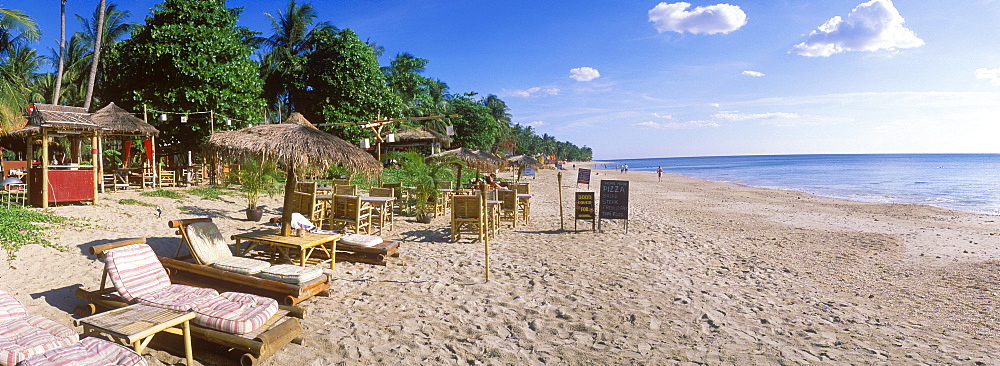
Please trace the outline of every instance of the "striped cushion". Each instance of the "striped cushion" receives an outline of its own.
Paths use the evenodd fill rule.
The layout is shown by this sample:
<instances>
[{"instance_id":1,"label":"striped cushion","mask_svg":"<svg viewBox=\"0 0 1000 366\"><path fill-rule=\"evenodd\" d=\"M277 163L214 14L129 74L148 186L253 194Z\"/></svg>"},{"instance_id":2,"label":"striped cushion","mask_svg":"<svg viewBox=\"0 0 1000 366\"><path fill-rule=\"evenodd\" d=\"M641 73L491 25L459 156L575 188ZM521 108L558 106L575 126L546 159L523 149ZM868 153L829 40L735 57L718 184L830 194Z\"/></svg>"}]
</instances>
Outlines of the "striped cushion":
<instances>
[{"instance_id":1,"label":"striped cushion","mask_svg":"<svg viewBox=\"0 0 1000 366\"><path fill-rule=\"evenodd\" d=\"M101 339L89 337L75 344L51 350L23 361L17 366L102 366L107 365L130 366L146 366L147 362L142 356L123 346Z\"/></svg>"},{"instance_id":2,"label":"striped cushion","mask_svg":"<svg viewBox=\"0 0 1000 366\"><path fill-rule=\"evenodd\" d=\"M191 310L201 303L214 300L220 296L216 290L208 288L202 288L176 284L171 284L166 288L154 293L147 294L135 300L136 303L163 308L185 311Z\"/></svg>"},{"instance_id":3,"label":"striped cushion","mask_svg":"<svg viewBox=\"0 0 1000 366\"><path fill-rule=\"evenodd\" d=\"M341 237L338 242L339 243L351 245L369 247L382 243L383 239L377 236L370 235L356 234L346 234Z\"/></svg>"},{"instance_id":4,"label":"striped cushion","mask_svg":"<svg viewBox=\"0 0 1000 366\"><path fill-rule=\"evenodd\" d=\"M107 272L120 295L126 302L133 302L138 298L163 290L171 284L169 277L153 251L147 244L134 244L109 250L105 258Z\"/></svg>"},{"instance_id":5,"label":"striped cushion","mask_svg":"<svg viewBox=\"0 0 1000 366\"><path fill-rule=\"evenodd\" d=\"M269 262L250 258L240 257L229 257L218 260L210 266L225 271L248 275L254 275L271 266Z\"/></svg>"},{"instance_id":6,"label":"striped cushion","mask_svg":"<svg viewBox=\"0 0 1000 366\"><path fill-rule=\"evenodd\" d=\"M27 316L27 312L20 302L10 294L0 290L0 324L20 319Z\"/></svg>"},{"instance_id":7,"label":"striped cushion","mask_svg":"<svg viewBox=\"0 0 1000 366\"><path fill-rule=\"evenodd\" d=\"M0 324L0 365L13 366L23 360L50 350L76 343L79 339L75 330L59 324L47 318L36 315L28 315L21 319Z\"/></svg>"},{"instance_id":8,"label":"striped cushion","mask_svg":"<svg viewBox=\"0 0 1000 366\"><path fill-rule=\"evenodd\" d=\"M233 256L227 243L216 225L211 222L196 222L188 225L186 230L190 245L189 247L196 259L202 264L208 265Z\"/></svg>"},{"instance_id":9,"label":"striped cushion","mask_svg":"<svg viewBox=\"0 0 1000 366\"><path fill-rule=\"evenodd\" d=\"M259 296L244 293L226 292L214 300L200 304L194 309L196 316L193 323L204 327L229 333L240 334L252 331L260 327L278 311L278 304L276 300Z\"/></svg>"},{"instance_id":10,"label":"striped cushion","mask_svg":"<svg viewBox=\"0 0 1000 366\"><path fill-rule=\"evenodd\" d=\"M303 267L295 265L286 264L282 264L269 267L256 274L257 277L274 281L295 284L299 284L307 282L317 278L323 275L322 269L317 267Z\"/></svg>"}]
</instances>

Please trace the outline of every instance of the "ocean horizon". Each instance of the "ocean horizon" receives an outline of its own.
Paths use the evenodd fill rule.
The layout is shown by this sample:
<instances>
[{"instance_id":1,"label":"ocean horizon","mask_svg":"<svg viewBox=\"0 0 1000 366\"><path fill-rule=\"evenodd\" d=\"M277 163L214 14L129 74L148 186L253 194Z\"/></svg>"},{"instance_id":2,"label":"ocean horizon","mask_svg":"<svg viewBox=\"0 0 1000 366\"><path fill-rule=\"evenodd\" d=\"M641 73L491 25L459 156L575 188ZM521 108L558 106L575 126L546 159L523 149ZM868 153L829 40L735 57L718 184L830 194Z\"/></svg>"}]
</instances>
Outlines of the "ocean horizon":
<instances>
[{"instance_id":1,"label":"ocean horizon","mask_svg":"<svg viewBox=\"0 0 1000 366\"><path fill-rule=\"evenodd\" d=\"M996 215L1000 214L1000 154L802 154L798 155L758 155L625 159L594 159L608 164L595 164L599 168L615 169L615 165L629 164L629 171L655 172L658 166L662 166L664 172L712 181L736 183L761 188L799 191L815 195L867 202L921 204L970 212Z\"/></svg>"}]
</instances>

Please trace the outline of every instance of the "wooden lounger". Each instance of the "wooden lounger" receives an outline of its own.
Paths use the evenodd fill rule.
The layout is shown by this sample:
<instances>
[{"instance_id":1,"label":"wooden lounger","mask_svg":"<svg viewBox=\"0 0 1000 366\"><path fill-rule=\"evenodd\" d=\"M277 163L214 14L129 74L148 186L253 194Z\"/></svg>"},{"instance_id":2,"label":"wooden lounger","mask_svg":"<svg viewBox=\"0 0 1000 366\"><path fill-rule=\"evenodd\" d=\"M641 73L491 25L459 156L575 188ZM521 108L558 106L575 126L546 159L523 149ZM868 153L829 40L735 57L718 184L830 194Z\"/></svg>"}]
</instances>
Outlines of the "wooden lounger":
<instances>
[{"instance_id":1,"label":"wooden lounger","mask_svg":"<svg viewBox=\"0 0 1000 366\"><path fill-rule=\"evenodd\" d=\"M289 343L303 344L301 336L303 332L300 320L306 315L304 309L286 305L279 305L279 311L262 326L252 332L245 334L232 334L202 327L192 324L190 328L193 337L215 344L229 348L241 354L239 364L252 366L269 357ZM76 307L74 314L82 317L113 309L124 307L130 305L119 297L114 286L108 286L108 270L104 269L101 286L97 291L79 287L75 292L76 296L91 303ZM92 247L89 253L103 257L103 253L112 249L132 244L145 243L145 237L144 238L127 239Z\"/></svg>"},{"instance_id":2,"label":"wooden lounger","mask_svg":"<svg viewBox=\"0 0 1000 366\"><path fill-rule=\"evenodd\" d=\"M387 265L386 259L391 256L394 257L399 257L399 241L385 241L381 243L370 247L359 246L340 243L336 244L336 256L337 260L344 260L365 263L380 265Z\"/></svg>"}]
</instances>

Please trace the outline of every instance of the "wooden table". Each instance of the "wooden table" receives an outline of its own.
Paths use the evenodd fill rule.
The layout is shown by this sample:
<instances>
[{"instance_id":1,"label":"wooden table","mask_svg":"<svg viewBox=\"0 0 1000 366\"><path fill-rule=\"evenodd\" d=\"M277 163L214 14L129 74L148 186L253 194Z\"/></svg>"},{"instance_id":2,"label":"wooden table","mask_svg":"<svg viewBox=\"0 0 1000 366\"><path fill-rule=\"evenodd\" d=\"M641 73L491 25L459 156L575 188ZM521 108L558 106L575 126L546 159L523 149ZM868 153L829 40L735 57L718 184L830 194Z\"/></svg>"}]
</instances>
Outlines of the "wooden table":
<instances>
[{"instance_id":1,"label":"wooden table","mask_svg":"<svg viewBox=\"0 0 1000 366\"><path fill-rule=\"evenodd\" d=\"M193 359L190 335L190 320L194 319L196 315L192 312L161 308L139 304L124 307L86 317L75 321L75 325L84 327L83 336L90 336L102 333L107 335L113 340L134 347L135 352L141 355L150 342L154 335L162 331L183 336L186 360L186 365L193 365ZM181 331L175 328L181 324Z\"/></svg>"},{"instance_id":2,"label":"wooden table","mask_svg":"<svg viewBox=\"0 0 1000 366\"><path fill-rule=\"evenodd\" d=\"M319 234L305 232L303 237L291 236L281 236L277 230L266 230L233 235L232 239L236 240L236 255L244 256L251 250L260 245L270 245L280 255L291 263L295 263L288 250L298 250L300 266L306 266L315 249L319 248L321 252L327 254L329 259L325 260L317 260L316 266L329 262L331 269L335 269L335 259L336 243L340 238L341 234ZM245 249L241 249L242 240L250 242Z\"/></svg>"}]
</instances>

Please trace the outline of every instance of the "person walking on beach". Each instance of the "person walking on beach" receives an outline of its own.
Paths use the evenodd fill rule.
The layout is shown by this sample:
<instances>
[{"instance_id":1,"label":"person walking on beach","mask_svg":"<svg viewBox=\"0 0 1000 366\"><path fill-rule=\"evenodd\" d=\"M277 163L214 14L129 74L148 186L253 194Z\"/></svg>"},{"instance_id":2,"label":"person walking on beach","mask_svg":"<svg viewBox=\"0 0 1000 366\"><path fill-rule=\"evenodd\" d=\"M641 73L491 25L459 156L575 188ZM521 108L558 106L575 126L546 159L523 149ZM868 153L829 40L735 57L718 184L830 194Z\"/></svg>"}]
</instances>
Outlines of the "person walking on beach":
<instances>
[{"instance_id":1,"label":"person walking on beach","mask_svg":"<svg viewBox=\"0 0 1000 366\"><path fill-rule=\"evenodd\" d=\"M627 173L628 169L628 164L625 164L623 168L623 173Z\"/></svg>"},{"instance_id":2,"label":"person walking on beach","mask_svg":"<svg viewBox=\"0 0 1000 366\"><path fill-rule=\"evenodd\" d=\"M658 166L658 167L657 171L658 181L662 182L662 174L663 170L661 166Z\"/></svg>"}]
</instances>

